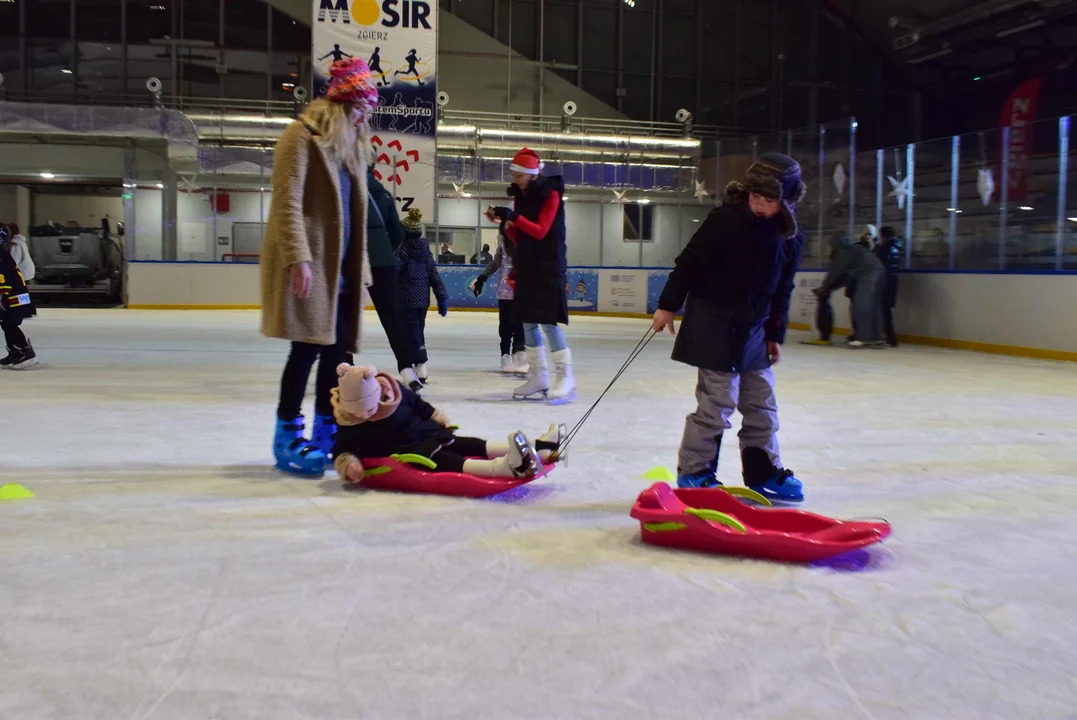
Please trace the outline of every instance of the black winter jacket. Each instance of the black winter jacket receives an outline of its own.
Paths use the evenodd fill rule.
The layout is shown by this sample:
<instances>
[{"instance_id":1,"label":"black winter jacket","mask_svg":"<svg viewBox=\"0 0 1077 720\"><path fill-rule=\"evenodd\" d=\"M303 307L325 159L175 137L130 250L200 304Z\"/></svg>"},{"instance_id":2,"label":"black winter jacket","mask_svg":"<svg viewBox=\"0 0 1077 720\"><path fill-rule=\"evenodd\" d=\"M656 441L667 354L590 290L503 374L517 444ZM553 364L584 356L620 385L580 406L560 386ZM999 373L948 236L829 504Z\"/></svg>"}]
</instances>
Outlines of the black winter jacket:
<instances>
[{"instance_id":1,"label":"black winter jacket","mask_svg":"<svg viewBox=\"0 0 1077 720\"><path fill-rule=\"evenodd\" d=\"M429 457L446 445L451 444L454 439L453 433L432 420L435 409L411 390L401 386L401 402L393 414L383 420L351 426L339 425L333 450L334 457L348 452L360 459L386 458L394 454L411 453Z\"/></svg>"},{"instance_id":2,"label":"black winter jacket","mask_svg":"<svg viewBox=\"0 0 1077 720\"><path fill-rule=\"evenodd\" d=\"M784 342L795 278L804 240L799 228L786 228L781 215L771 219L758 218L748 207L748 191L739 183L733 183L727 188L724 204L712 212L677 259L658 304L660 309L675 312L687 301L684 318L675 343L673 359L702 369L731 373L753 372L770 367L766 344Z\"/></svg>"},{"instance_id":3,"label":"black winter jacket","mask_svg":"<svg viewBox=\"0 0 1077 720\"><path fill-rule=\"evenodd\" d=\"M497 215L505 220L522 217L532 222L537 222L545 201L553 191L561 196L556 216L545 237L536 239L516 227L516 250L514 259L516 311L520 322L546 324L565 324L569 322L566 288L567 278L567 256L564 202L564 184L561 176L535 177L525 195L514 184L509 187L508 193L514 200L514 209L498 208Z\"/></svg>"},{"instance_id":4,"label":"black winter jacket","mask_svg":"<svg viewBox=\"0 0 1077 720\"><path fill-rule=\"evenodd\" d=\"M886 271L888 277L895 275L900 271L903 263L903 242L901 238L895 237L888 241L881 241L874 251L876 256L882 263Z\"/></svg>"},{"instance_id":5,"label":"black winter jacket","mask_svg":"<svg viewBox=\"0 0 1077 720\"><path fill-rule=\"evenodd\" d=\"M400 220L393 196L376 178L371 167L367 174L368 194L368 206L366 215L367 227L367 253L371 267L390 267L396 265L396 251L405 238L405 229Z\"/></svg>"},{"instance_id":6,"label":"black winter jacket","mask_svg":"<svg viewBox=\"0 0 1077 720\"><path fill-rule=\"evenodd\" d=\"M32 304L27 285L14 259L7 249L0 247L0 318L8 318L12 320L22 320L35 316L36 312Z\"/></svg>"},{"instance_id":7,"label":"black winter jacket","mask_svg":"<svg viewBox=\"0 0 1077 720\"><path fill-rule=\"evenodd\" d=\"M447 293L426 239L417 235L413 236L409 234L396 252L399 267L398 284L399 307L406 309L428 309L431 287L439 303L447 300Z\"/></svg>"}]
</instances>

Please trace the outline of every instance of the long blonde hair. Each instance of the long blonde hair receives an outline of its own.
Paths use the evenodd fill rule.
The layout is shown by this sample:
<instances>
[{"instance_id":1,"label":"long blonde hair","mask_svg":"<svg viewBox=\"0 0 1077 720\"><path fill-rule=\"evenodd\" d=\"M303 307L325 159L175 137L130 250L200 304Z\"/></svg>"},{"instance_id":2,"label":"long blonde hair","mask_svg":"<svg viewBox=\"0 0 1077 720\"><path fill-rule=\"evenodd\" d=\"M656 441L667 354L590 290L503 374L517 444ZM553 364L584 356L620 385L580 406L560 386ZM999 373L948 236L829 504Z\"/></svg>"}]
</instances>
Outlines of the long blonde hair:
<instances>
[{"instance_id":1,"label":"long blonde hair","mask_svg":"<svg viewBox=\"0 0 1077 720\"><path fill-rule=\"evenodd\" d=\"M366 120L355 127L354 123L351 104L331 102L324 98L319 98L312 103L302 116L319 131L319 136L315 139L339 163L347 167L357 178L364 174L372 152L368 125Z\"/></svg>"}]
</instances>

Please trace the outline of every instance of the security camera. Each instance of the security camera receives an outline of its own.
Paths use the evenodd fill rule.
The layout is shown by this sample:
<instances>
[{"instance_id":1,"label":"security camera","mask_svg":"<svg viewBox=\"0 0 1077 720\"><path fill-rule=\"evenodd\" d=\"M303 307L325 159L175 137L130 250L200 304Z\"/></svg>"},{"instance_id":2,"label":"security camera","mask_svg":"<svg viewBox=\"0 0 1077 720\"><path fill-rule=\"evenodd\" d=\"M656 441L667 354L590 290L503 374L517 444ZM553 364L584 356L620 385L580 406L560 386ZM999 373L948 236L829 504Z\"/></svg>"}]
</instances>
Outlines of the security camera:
<instances>
[{"instance_id":1,"label":"security camera","mask_svg":"<svg viewBox=\"0 0 1077 720\"><path fill-rule=\"evenodd\" d=\"M308 96L308 91L304 86L298 85L293 89L293 96L296 101L301 102L305 101Z\"/></svg>"},{"instance_id":2,"label":"security camera","mask_svg":"<svg viewBox=\"0 0 1077 720\"><path fill-rule=\"evenodd\" d=\"M437 103L440 107L444 107L448 105L450 98L447 92L442 91L437 94L436 99Z\"/></svg>"},{"instance_id":3,"label":"security camera","mask_svg":"<svg viewBox=\"0 0 1077 720\"><path fill-rule=\"evenodd\" d=\"M161 91L163 86L161 80L156 77L150 77L146 82L146 88L152 93L157 93Z\"/></svg>"},{"instance_id":4,"label":"security camera","mask_svg":"<svg viewBox=\"0 0 1077 720\"><path fill-rule=\"evenodd\" d=\"M690 122L693 118L692 113L686 109L682 109L684 108L678 110L675 116L677 122L684 123Z\"/></svg>"},{"instance_id":5,"label":"security camera","mask_svg":"<svg viewBox=\"0 0 1077 720\"><path fill-rule=\"evenodd\" d=\"M570 117L576 114L578 108L576 104L572 101L567 101L563 106L563 114Z\"/></svg>"}]
</instances>

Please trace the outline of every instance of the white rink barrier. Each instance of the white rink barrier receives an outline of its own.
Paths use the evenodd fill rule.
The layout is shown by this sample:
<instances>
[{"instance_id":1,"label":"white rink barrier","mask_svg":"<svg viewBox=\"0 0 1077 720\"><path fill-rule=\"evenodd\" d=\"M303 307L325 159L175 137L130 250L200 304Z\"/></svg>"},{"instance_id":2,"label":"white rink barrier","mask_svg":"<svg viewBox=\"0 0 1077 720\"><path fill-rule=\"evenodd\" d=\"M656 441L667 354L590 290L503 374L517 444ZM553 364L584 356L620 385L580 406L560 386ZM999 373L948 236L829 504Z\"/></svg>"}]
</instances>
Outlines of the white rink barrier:
<instances>
[{"instance_id":1,"label":"white rink barrier","mask_svg":"<svg viewBox=\"0 0 1077 720\"><path fill-rule=\"evenodd\" d=\"M1077 307L1077 273L902 273L895 322L903 342L984 352L1077 361L1077 323L1070 320L1071 309ZM127 263L127 305L133 309L184 310L224 310L259 309L259 266L247 263L139 262ZM585 314L644 317L643 305L652 310L667 269L571 268L569 285L570 311ZM799 273L790 314L790 327L807 331L814 325L815 299L810 291L822 281L823 272L807 270ZM483 310L493 296L491 287L478 302L467 294L466 286L478 271L476 266L446 266L441 269L450 289L450 308L457 310ZM840 291L831 296L839 335L849 326L848 304ZM647 284L637 278L640 274L647 276ZM630 306L635 312L619 310Z\"/></svg>"}]
</instances>

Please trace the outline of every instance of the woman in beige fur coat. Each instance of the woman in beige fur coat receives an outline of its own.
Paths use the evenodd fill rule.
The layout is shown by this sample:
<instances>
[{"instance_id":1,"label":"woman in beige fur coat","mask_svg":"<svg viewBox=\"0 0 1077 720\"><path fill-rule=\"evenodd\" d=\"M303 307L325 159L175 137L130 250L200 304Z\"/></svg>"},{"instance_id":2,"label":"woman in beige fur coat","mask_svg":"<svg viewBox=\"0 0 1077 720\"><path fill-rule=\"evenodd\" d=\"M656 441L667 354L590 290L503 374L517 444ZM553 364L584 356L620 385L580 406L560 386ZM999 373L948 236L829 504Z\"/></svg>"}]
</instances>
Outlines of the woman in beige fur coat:
<instances>
[{"instance_id":1,"label":"woman in beige fur coat","mask_svg":"<svg viewBox=\"0 0 1077 720\"><path fill-rule=\"evenodd\" d=\"M328 92L286 129L275 147L272 203L264 246L261 254L262 334L291 341L291 350L282 376L274 449L278 469L299 474L321 476L327 466L336 430L330 394L337 381L336 367L358 352L363 296L371 277L366 248L366 168L370 151L366 124L377 104L377 92L367 64L358 58L334 62ZM314 432L308 442L301 409L311 369L320 358L316 384Z\"/></svg>"}]
</instances>

